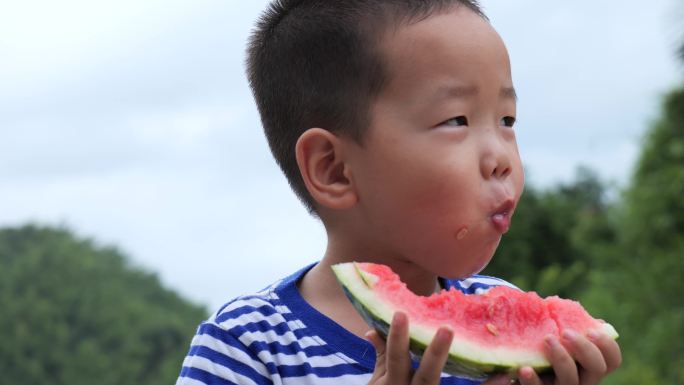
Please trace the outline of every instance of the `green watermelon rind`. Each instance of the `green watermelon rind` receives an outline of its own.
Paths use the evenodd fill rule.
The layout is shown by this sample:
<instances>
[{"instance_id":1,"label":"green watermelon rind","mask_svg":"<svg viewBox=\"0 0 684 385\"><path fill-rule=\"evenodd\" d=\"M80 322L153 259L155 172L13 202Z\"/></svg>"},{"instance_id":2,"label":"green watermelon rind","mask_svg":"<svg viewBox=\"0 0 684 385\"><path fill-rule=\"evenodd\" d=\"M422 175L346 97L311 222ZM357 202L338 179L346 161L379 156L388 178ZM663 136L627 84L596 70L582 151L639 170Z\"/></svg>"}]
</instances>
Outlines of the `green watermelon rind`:
<instances>
[{"instance_id":1,"label":"green watermelon rind","mask_svg":"<svg viewBox=\"0 0 684 385\"><path fill-rule=\"evenodd\" d=\"M456 356L450 355L449 359L445 365L443 372L475 380L480 380L485 379L490 374L508 372L510 368L503 366L491 366L483 365L467 360L460 359ZM389 324L380 318L372 316L372 311L366 307L359 301L344 287L345 293L357 310L368 324L372 327L386 340L389 330ZM414 338L411 338L409 348L412 354L418 359L420 359L428 345Z\"/></svg>"},{"instance_id":2,"label":"green watermelon rind","mask_svg":"<svg viewBox=\"0 0 684 385\"><path fill-rule=\"evenodd\" d=\"M383 338L387 337L389 327L394 311L386 302L372 298L374 295L369 287L373 284L372 278L356 267L356 264L340 264L332 267L348 298L367 323L377 331ZM513 373L514 367L510 365L475 361L458 353L450 352L448 360L443 370L446 373L476 380L480 380L497 373ZM409 323L410 345L410 352L420 358L434 335L435 330L429 331L420 329L417 325ZM545 367L535 367L535 370L541 371L549 367L548 362Z\"/></svg>"},{"instance_id":3,"label":"green watermelon rind","mask_svg":"<svg viewBox=\"0 0 684 385\"><path fill-rule=\"evenodd\" d=\"M498 373L506 373L515 376L517 369L523 366L529 366L539 373L551 371L551 364L541 353L534 351L518 351L504 348L492 349L491 347L483 348L470 341L456 338L450 349L449 356L444 372L454 375L479 380ZM359 268L356 263L345 263L332 266L333 270L346 295L357 310L368 324L386 338L395 309L385 301L378 299L372 289L375 277ZM427 327L409 322L410 350L416 356L420 357L432 339L436 330L432 327ZM612 326L606 323L602 331L617 339L617 334Z\"/></svg>"}]
</instances>

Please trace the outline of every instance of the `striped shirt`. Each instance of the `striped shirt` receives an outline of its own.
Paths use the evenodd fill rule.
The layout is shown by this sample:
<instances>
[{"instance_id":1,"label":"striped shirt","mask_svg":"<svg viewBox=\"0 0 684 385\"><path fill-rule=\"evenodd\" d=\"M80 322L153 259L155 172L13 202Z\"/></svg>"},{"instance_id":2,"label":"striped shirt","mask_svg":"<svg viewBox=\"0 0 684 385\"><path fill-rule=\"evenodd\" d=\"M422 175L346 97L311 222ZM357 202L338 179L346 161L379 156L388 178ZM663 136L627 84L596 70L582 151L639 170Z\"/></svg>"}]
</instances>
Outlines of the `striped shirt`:
<instances>
[{"instance_id":1,"label":"striped shirt","mask_svg":"<svg viewBox=\"0 0 684 385\"><path fill-rule=\"evenodd\" d=\"M255 294L241 296L228 303L198 327L176 385L272 384L277 385L333 384L366 385L370 379L375 365L375 353L371 344L348 331L310 306L299 293L297 283L313 264ZM513 286L505 281L488 276L474 276L464 280L446 280L441 283L446 288L454 287L467 294L478 294L493 286L502 285ZM443 374L441 385L472 385L476 382Z\"/></svg>"}]
</instances>

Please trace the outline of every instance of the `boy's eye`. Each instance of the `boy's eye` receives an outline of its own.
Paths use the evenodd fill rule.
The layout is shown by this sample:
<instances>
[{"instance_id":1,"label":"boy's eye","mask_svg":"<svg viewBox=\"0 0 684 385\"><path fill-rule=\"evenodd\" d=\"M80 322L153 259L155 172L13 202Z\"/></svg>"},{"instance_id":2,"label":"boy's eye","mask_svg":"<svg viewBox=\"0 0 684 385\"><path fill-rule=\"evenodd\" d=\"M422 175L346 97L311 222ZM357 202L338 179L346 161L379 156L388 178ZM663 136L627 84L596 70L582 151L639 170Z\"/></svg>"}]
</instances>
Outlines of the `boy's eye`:
<instances>
[{"instance_id":1,"label":"boy's eye","mask_svg":"<svg viewBox=\"0 0 684 385\"><path fill-rule=\"evenodd\" d=\"M516 121L515 117L510 116L506 116L501 119L501 125L509 127L513 127Z\"/></svg>"},{"instance_id":2,"label":"boy's eye","mask_svg":"<svg viewBox=\"0 0 684 385\"><path fill-rule=\"evenodd\" d=\"M457 116L459 117L454 117L447 120L443 123L444 125L453 126L466 126L468 125L468 121L466 117L464 116Z\"/></svg>"}]
</instances>

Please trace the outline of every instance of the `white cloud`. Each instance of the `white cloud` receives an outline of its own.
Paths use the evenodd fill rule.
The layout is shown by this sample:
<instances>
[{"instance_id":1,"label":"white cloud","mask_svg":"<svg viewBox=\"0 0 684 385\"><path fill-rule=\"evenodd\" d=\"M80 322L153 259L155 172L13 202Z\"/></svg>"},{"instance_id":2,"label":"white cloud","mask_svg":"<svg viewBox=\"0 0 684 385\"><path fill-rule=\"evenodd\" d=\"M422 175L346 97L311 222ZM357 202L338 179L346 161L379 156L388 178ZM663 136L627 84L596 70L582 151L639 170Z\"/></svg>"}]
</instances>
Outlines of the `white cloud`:
<instances>
[{"instance_id":1,"label":"white cloud","mask_svg":"<svg viewBox=\"0 0 684 385\"><path fill-rule=\"evenodd\" d=\"M138 114L129 117L123 125L130 132L132 139L146 144L150 146L167 147L181 151L196 150L213 146L212 139L218 136L226 137L221 132L229 131L243 115L242 109L228 105L205 105L191 106L183 110L159 111L142 115Z\"/></svg>"}]
</instances>

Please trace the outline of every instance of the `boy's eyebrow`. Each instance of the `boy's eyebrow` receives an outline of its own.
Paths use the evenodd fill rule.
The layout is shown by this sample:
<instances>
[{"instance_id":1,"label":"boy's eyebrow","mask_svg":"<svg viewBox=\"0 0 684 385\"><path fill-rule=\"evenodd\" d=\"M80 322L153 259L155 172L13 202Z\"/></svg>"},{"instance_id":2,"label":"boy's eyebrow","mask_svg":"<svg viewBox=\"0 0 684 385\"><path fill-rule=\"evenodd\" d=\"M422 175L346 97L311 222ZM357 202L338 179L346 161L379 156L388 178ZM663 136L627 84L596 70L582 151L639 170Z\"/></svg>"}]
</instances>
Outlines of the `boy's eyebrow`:
<instances>
[{"instance_id":1,"label":"boy's eyebrow","mask_svg":"<svg viewBox=\"0 0 684 385\"><path fill-rule=\"evenodd\" d=\"M500 95L504 98L512 99L515 101L519 100L518 99L517 94L514 87L502 87Z\"/></svg>"},{"instance_id":2,"label":"boy's eyebrow","mask_svg":"<svg viewBox=\"0 0 684 385\"><path fill-rule=\"evenodd\" d=\"M463 86L445 85L438 88L436 95L439 99L458 98L464 98L475 95L479 92L478 88L474 86Z\"/></svg>"},{"instance_id":3,"label":"boy's eyebrow","mask_svg":"<svg viewBox=\"0 0 684 385\"><path fill-rule=\"evenodd\" d=\"M451 85L439 87L436 93L437 99L460 98L466 98L477 94L480 90L475 86L454 86ZM517 102L518 98L514 87L502 87L500 91L500 96L503 98L512 99Z\"/></svg>"}]
</instances>

